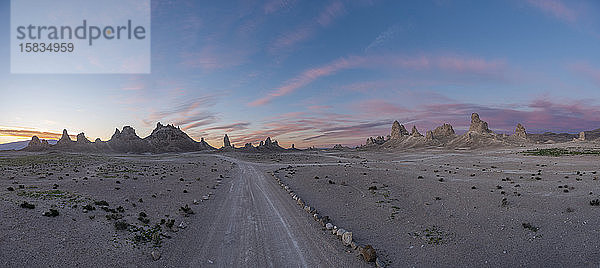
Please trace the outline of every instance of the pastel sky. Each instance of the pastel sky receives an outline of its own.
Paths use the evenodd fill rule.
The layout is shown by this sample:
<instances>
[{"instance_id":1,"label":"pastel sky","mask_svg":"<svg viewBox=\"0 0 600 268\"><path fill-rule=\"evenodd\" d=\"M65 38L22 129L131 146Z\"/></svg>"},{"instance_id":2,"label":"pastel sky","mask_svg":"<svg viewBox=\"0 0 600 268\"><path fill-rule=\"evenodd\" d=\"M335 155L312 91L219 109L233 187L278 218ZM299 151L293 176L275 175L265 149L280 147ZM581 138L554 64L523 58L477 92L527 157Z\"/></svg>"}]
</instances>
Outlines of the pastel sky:
<instances>
[{"instance_id":1,"label":"pastel sky","mask_svg":"<svg viewBox=\"0 0 600 268\"><path fill-rule=\"evenodd\" d=\"M214 146L222 146L222 136L227 132L234 144L255 143L270 136L285 146L295 145L299 147L361 144L369 136L388 134L394 119L410 128L415 124L422 133L446 122L451 123L459 133L468 127L471 112L478 112L494 131L510 134L517 123L522 123L529 132L559 131L575 132L600 128L600 2L574 0L434 1L335 0L313 1L278 0L210 1L174 1L152 1L152 73L143 75L57 74L10 74L10 1L0 1L0 69L0 143L29 139L34 133L47 138L55 137L65 128L73 135L83 131L89 139L108 139L117 127L132 125L141 137L148 136L158 121L179 126L197 141L203 137Z\"/></svg>"}]
</instances>

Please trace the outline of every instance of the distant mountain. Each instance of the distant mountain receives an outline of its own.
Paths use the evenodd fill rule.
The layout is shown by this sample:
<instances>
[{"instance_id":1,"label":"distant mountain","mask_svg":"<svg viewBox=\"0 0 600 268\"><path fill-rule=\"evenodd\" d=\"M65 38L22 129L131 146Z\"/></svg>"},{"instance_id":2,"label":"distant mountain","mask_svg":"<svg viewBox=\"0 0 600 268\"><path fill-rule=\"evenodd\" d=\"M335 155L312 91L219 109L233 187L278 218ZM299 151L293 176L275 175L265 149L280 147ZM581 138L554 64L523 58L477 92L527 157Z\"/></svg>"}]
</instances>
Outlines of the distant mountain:
<instances>
[{"instance_id":1,"label":"distant mountain","mask_svg":"<svg viewBox=\"0 0 600 268\"><path fill-rule=\"evenodd\" d=\"M153 153L176 152L190 152L216 149L206 143L203 138L200 142L195 141L180 129L172 125L163 125L159 122L156 127L148 137L143 138L139 137L131 126L124 126L122 130L116 129L110 140L104 141L97 139L93 142L89 141L83 133L78 134L75 141L71 140L65 128L63 134L60 140L49 143L42 141L34 135L30 141L22 142L16 149L22 149L26 151L40 151L53 150L83 152L110 152L133 153Z\"/></svg>"},{"instance_id":2,"label":"distant mountain","mask_svg":"<svg viewBox=\"0 0 600 268\"><path fill-rule=\"evenodd\" d=\"M542 134L533 134L527 133L523 125L517 124L514 134L510 135L500 134L495 133L488 128L488 123L480 119L477 113L471 114L471 123L468 131L462 135L456 135L451 125L445 124L432 131L427 131L424 138L413 125L412 134L409 134L405 127L396 120L392 125L391 134L386 138L382 136L374 137L370 137L366 140L366 144L361 146L360 149L377 149L381 148L392 149L400 149L430 147L459 148L482 148L508 146L522 146L527 144L544 143L554 143L576 141L594 141L600 139L600 129L582 132L580 134L558 133L547 132Z\"/></svg>"},{"instance_id":3,"label":"distant mountain","mask_svg":"<svg viewBox=\"0 0 600 268\"><path fill-rule=\"evenodd\" d=\"M0 151L7 150L19 150L23 149L28 146L29 142L30 143L29 139L28 141L22 141L0 144ZM53 145L54 143L55 145L57 141L55 140L48 140L48 143Z\"/></svg>"}]
</instances>

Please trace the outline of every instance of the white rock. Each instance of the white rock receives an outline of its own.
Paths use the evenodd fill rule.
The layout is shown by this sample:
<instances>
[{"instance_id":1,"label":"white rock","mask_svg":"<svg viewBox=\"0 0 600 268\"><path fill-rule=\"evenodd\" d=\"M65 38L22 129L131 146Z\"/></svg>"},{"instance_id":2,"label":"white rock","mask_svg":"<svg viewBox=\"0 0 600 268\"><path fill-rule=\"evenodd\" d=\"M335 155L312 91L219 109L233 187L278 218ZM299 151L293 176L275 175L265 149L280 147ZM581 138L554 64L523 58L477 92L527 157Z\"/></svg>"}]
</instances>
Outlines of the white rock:
<instances>
[{"instance_id":1,"label":"white rock","mask_svg":"<svg viewBox=\"0 0 600 268\"><path fill-rule=\"evenodd\" d=\"M337 234L336 235L341 237L346 231L343 229L341 228L337 230Z\"/></svg>"},{"instance_id":2,"label":"white rock","mask_svg":"<svg viewBox=\"0 0 600 268\"><path fill-rule=\"evenodd\" d=\"M342 236L342 241L345 246L351 246L352 242L352 232L344 232Z\"/></svg>"},{"instance_id":3,"label":"white rock","mask_svg":"<svg viewBox=\"0 0 600 268\"><path fill-rule=\"evenodd\" d=\"M199 203L197 199L194 199L193 202L193 204L198 204Z\"/></svg>"},{"instance_id":4,"label":"white rock","mask_svg":"<svg viewBox=\"0 0 600 268\"><path fill-rule=\"evenodd\" d=\"M333 225L331 223L327 223L325 227L326 227L327 230L332 230L333 229Z\"/></svg>"},{"instance_id":5,"label":"white rock","mask_svg":"<svg viewBox=\"0 0 600 268\"><path fill-rule=\"evenodd\" d=\"M185 222L182 221L178 226L179 228L184 229L188 226L186 225Z\"/></svg>"},{"instance_id":6,"label":"white rock","mask_svg":"<svg viewBox=\"0 0 600 268\"><path fill-rule=\"evenodd\" d=\"M156 261L159 259L160 259L161 255L160 252L156 251L152 251L151 254L153 260Z\"/></svg>"}]
</instances>

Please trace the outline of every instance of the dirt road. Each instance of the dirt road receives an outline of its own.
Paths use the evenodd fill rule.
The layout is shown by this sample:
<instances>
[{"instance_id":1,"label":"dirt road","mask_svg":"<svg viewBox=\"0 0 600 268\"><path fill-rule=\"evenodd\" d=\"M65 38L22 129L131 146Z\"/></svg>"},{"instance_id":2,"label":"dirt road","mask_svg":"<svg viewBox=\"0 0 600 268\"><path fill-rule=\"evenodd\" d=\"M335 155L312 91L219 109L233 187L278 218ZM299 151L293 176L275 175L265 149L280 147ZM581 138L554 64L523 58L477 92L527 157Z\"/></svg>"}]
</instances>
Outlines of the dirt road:
<instances>
[{"instance_id":1,"label":"dirt road","mask_svg":"<svg viewBox=\"0 0 600 268\"><path fill-rule=\"evenodd\" d=\"M167 246L163 259L155 264L164 265L202 267L206 266L227 267L354 267L367 266L358 259L355 253L345 252L345 248L332 236L322 230L320 226L295 204L288 194L279 187L272 178L267 178L259 168L251 163L223 156L224 158L237 164L237 173L223 184L216 194L216 199L209 201L213 204L200 214L203 219L197 224L190 224L186 233L185 242Z\"/></svg>"}]
</instances>

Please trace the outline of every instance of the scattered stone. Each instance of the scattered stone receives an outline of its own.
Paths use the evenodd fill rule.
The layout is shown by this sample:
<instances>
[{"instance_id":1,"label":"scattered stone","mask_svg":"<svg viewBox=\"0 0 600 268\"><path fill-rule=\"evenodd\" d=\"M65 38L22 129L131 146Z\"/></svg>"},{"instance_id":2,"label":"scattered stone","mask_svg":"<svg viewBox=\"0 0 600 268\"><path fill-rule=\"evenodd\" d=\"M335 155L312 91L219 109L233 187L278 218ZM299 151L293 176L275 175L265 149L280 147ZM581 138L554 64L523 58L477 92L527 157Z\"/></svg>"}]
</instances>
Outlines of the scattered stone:
<instances>
[{"instance_id":1,"label":"scattered stone","mask_svg":"<svg viewBox=\"0 0 600 268\"><path fill-rule=\"evenodd\" d=\"M159 251L154 250L151 252L151 256L154 262L155 261L156 261L160 259L161 255Z\"/></svg>"},{"instance_id":2,"label":"scattered stone","mask_svg":"<svg viewBox=\"0 0 600 268\"><path fill-rule=\"evenodd\" d=\"M342 236L342 241L345 246L351 246L352 240L352 232L345 232Z\"/></svg>"},{"instance_id":3,"label":"scattered stone","mask_svg":"<svg viewBox=\"0 0 600 268\"><path fill-rule=\"evenodd\" d=\"M364 260L368 262L373 262L375 261L377 256L376 253L375 249L370 245L367 245L363 248L361 248L360 253Z\"/></svg>"},{"instance_id":4,"label":"scattered stone","mask_svg":"<svg viewBox=\"0 0 600 268\"><path fill-rule=\"evenodd\" d=\"M43 213L43 216L51 217L55 217L60 215L59 214L58 210L54 209L49 209L49 211Z\"/></svg>"},{"instance_id":5,"label":"scattered stone","mask_svg":"<svg viewBox=\"0 0 600 268\"><path fill-rule=\"evenodd\" d=\"M329 223L325 223L327 224L325 226L327 230L332 230L333 228L333 224Z\"/></svg>"}]
</instances>

